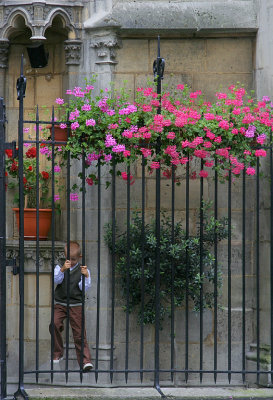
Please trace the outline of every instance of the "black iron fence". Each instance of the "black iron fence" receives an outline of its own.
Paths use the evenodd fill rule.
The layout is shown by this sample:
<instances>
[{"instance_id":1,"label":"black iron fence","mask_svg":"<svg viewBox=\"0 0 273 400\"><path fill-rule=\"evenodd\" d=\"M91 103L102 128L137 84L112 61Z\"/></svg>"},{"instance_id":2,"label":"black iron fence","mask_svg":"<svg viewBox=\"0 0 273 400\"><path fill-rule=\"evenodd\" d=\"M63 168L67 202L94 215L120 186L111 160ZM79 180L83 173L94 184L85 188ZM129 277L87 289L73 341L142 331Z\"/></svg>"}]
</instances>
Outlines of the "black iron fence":
<instances>
[{"instance_id":1,"label":"black iron fence","mask_svg":"<svg viewBox=\"0 0 273 400\"><path fill-rule=\"evenodd\" d=\"M244 382L254 376L257 383L273 375L272 293L273 265L272 243L273 227L272 205L273 193L272 174L273 170L272 148L270 148L270 162L264 169L269 176L260 177L258 164L256 178L244 175L234 183L230 173L225 183L220 183L216 171L207 179L196 179L196 172L203 166L188 162L183 170L173 168L168 176L163 177L159 168L154 177L149 175L144 162L125 167L125 180L119 177L114 162L111 173L98 162L93 168L98 184L87 188L85 157L84 153L81 161L74 162L68 153L64 166L66 183L62 203L64 210L60 216L56 208L55 163L56 149L64 143L55 140L54 110L49 122L40 120L38 108L35 120L25 120L23 106L25 81L22 73L18 82L19 116L18 159L19 191L19 231L17 264L19 273L18 390L14 395L26 397L25 382L49 382L53 384L79 382L89 385L112 384L135 384L154 385L162 395L162 386L169 384L181 385L193 382ZM79 367L73 360L68 322L64 330L65 343L64 362L54 363L54 335L45 339L47 324L53 326L55 313L54 268L58 261L56 249L60 239L67 243L67 258L70 259L70 241L76 239L82 244L82 265L95 265L91 269L93 284L89 298L85 297L85 277L82 285L81 351ZM17 156L15 145L5 141L5 117L3 99L0 99L0 195L1 339L1 399L7 396L6 311L7 307L6 266L13 265L16 274L15 261L6 259L6 205L5 150L10 149L12 158ZM36 312L29 317L26 300L26 244L24 220L24 173L23 168L24 148L26 144L36 148L36 200L35 267L31 274L35 276L35 297L32 304ZM51 150L51 229L49 243L51 258L47 273L51 288L50 314L43 314L41 278L45 276L42 268L39 203L41 194L39 185L40 163L40 149L45 145ZM84 328L92 348L93 368L88 374L84 374ZM75 170L82 172L79 206L71 202ZM39 128L52 123L51 138L40 137ZM23 130L26 125L36 126L36 137L31 139ZM69 285L71 277L67 271L67 321L70 317ZM31 341L26 332L26 324L35 330ZM265 351L272 358L268 363L263 361ZM61 223L64 228L60 237L56 226ZM130 177L133 170L136 177L134 185ZM256 346L249 355L253 341ZM106 189L108 178L112 184Z\"/></svg>"}]
</instances>

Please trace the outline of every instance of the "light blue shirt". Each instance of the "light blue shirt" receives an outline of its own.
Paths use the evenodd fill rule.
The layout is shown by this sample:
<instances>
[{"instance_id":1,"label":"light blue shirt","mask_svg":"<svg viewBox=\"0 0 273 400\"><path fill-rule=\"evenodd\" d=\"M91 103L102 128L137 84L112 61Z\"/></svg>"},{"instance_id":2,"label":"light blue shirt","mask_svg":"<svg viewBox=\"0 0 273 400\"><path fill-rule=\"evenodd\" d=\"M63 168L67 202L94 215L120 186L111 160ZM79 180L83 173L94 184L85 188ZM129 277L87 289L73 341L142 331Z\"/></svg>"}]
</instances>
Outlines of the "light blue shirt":
<instances>
[{"instance_id":1,"label":"light blue shirt","mask_svg":"<svg viewBox=\"0 0 273 400\"><path fill-rule=\"evenodd\" d=\"M57 284L61 284L64 278L64 274L61 270L61 267L58 265L56 265L54 269L54 283ZM86 291L91 288L91 275L89 270L87 270L88 272L88 277L85 277L85 291ZM82 275L81 279L78 284L79 285L79 289L82 290L82 283L83 277ZM71 271L78 266L78 262L75 266L70 268Z\"/></svg>"}]
</instances>

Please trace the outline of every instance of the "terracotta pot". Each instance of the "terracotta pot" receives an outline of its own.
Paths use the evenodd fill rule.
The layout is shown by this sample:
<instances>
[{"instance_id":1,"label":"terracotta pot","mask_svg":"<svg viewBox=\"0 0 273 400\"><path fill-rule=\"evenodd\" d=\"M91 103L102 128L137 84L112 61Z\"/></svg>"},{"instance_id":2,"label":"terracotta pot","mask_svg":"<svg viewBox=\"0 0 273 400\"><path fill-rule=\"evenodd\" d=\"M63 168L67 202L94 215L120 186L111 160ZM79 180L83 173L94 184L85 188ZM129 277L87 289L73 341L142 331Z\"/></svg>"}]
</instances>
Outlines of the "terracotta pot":
<instances>
[{"instance_id":1,"label":"terracotta pot","mask_svg":"<svg viewBox=\"0 0 273 400\"><path fill-rule=\"evenodd\" d=\"M63 129L58 125L54 125L54 133L55 141L60 142L65 142L66 144L68 137L68 133L67 128ZM50 134L51 134L50 138L52 138L52 124L45 126L50 130ZM59 144L61 146L65 144Z\"/></svg>"},{"instance_id":2,"label":"terracotta pot","mask_svg":"<svg viewBox=\"0 0 273 400\"><path fill-rule=\"evenodd\" d=\"M24 240L36 240L36 209L24 208ZM39 240L46 240L51 224L52 209L39 209ZM15 212L18 229L19 229L19 208L12 208Z\"/></svg>"}]
</instances>

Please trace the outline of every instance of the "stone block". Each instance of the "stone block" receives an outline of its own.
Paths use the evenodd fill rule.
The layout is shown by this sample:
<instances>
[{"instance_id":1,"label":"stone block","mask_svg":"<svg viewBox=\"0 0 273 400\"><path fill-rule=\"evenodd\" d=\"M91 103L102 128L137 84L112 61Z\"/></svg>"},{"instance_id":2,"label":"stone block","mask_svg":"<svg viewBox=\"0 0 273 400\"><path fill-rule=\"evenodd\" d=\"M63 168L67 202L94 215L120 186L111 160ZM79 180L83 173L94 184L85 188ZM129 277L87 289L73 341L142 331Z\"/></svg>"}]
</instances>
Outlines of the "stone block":
<instances>
[{"instance_id":1,"label":"stone block","mask_svg":"<svg viewBox=\"0 0 273 400\"><path fill-rule=\"evenodd\" d=\"M234 343L238 343L238 344L243 342L243 309L238 307L239 308L231 308L231 342ZM218 310L217 316L217 341L220 343L228 343L228 312L227 308ZM253 309L246 308L245 313L245 339L247 343L252 342L254 335L254 314Z\"/></svg>"},{"instance_id":2,"label":"stone block","mask_svg":"<svg viewBox=\"0 0 273 400\"><path fill-rule=\"evenodd\" d=\"M7 337L10 341L18 338L19 336L19 307L16 305L9 305L7 308L7 319L6 323L7 329Z\"/></svg>"},{"instance_id":3,"label":"stone block","mask_svg":"<svg viewBox=\"0 0 273 400\"><path fill-rule=\"evenodd\" d=\"M235 243L237 242L231 244L231 273L236 274L242 273L242 258L243 252L241 243ZM222 273L226 275L228 268L228 250L227 241L219 243L217 249L217 256L219 268ZM247 241L245 249L245 274L249 275L253 274L254 263L253 258L253 250L254 252L253 244Z\"/></svg>"},{"instance_id":4,"label":"stone block","mask_svg":"<svg viewBox=\"0 0 273 400\"><path fill-rule=\"evenodd\" d=\"M122 43L122 48L117 50L117 60L119 61L116 67L116 72L128 73L129 72L147 72L150 70L149 57L148 58L149 52L148 41L143 39L125 39ZM134 61L132 64L132 59ZM138 54L138 57L135 55Z\"/></svg>"},{"instance_id":5,"label":"stone block","mask_svg":"<svg viewBox=\"0 0 273 400\"><path fill-rule=\"evenodd\" d=\"M253 76L252 72L248 73L220 73L217 72L213 73L205 73L201 72L199 73L195 73L193 77L193 90L202 90L206 101L215 101L215 93L219 91L227 91L229 86L238 82L243 85L249 92L253 87Z\"/></svg>"},{"instance_id":6,"label":"stone block","mask_svg":"<svg viewBox=\"0 0 273 400\"><path fill-rule=\"evenodd\" d=\"M240 73L252 73L253 67L253 54L254 38L241 38L236 37L232 38L208 38L206 41L206 63L207 71L209 72Z\"/></svg>"},{"instance_id":7,"label":"stone block","mask_svg":"<svg viewBox=\"0 0 273 400\"><path fill-rule=\"evenodd\" d=\"M60 75L55 75L53 79L49 81L45 80L45 76L38 76L36 77L35 88L35 99L37 103L37 104L46 106L50 108L51 107L55 104L55 99L60 96L62 86L61 77Z\"/></svg>"},{"instance_id":8,"label":"stone block","mask_svg":"<svg viewBox=\"0 0 273 400\"><path fill-rule=\"evenodd\" d=\"M235 308L242 306L242 279L241 275L232 274L231 279L231 307ZM253 292L255 289L255 277L250 275L245 276L246 294L246 298L245 303L247 308L250 308L254 306L253 302L255 301L255 297L253 297ZM221 290L222 294L219 298L219 305L225 307L226 307L228 303L228 279L227 275L223 275L223 285Z\"/></svg>"},{"instance_id":9,"label":"stone block","mask_svg":"<svg viewBox=\"0 0 273 400\"><path fill-rule=\"evenodd\" d=\"M200 313L189 310L189 318L188 322L189 336L189 343L198 343L200 340ZM180 309L175 312L175 337L176 341L180 343L184 343L186 336L186 332L185 328L186 322L185 310ZM205 339L213 330L213 314L211 310L203 310L203 338Z\"/></svg>"},{"instance_id":10,"label":"stone block","mask_svg":"<svg viewBox=\"0 0 273 400\"><path fill-rule=\"evenodd\" d=\"M161 57L165 58L166 62L166 72L170 73L171 72L196 72L203 71L206 67L206 39L174 39L170 40L166 39L161 39L160 43L161 51ZM150 64L157 56L157 40L150 40Z\"/></svg>"}]
</instances>

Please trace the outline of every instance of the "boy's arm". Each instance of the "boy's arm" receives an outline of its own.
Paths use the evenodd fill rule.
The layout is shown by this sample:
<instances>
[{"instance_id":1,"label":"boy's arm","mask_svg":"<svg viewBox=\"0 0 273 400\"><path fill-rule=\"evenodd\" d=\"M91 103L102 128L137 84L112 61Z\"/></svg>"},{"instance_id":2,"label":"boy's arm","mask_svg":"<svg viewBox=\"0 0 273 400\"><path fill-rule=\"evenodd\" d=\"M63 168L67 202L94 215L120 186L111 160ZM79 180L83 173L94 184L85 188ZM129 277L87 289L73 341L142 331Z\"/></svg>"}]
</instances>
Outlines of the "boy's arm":
<instances>
[{"instance_id":1,"label":"boy's arm","mask_svg":"<svg viewBox=\"0 0 273 400\"><path fill-rule=\"evenodd\" d=\"M85 277L85 291L87 291L91 286L91 276L90 272L85 265L81 267L82 275L84 275ZM81 291L82 289L82 284L83 276L82 276L80 281L79 283L79 287Z\"/></svg>"},{"instance_id":2,"label":"boy's arm","mask_svg":"<svg viewBox=\"0 0 273 400\"><path fill-rule=\"evenodd\" d=\"M56 265L54 269L54 283L57 284L61 284L64 278L64 274L61 270L61 267L58 265Z\"/></svg>"}]
</instances>

